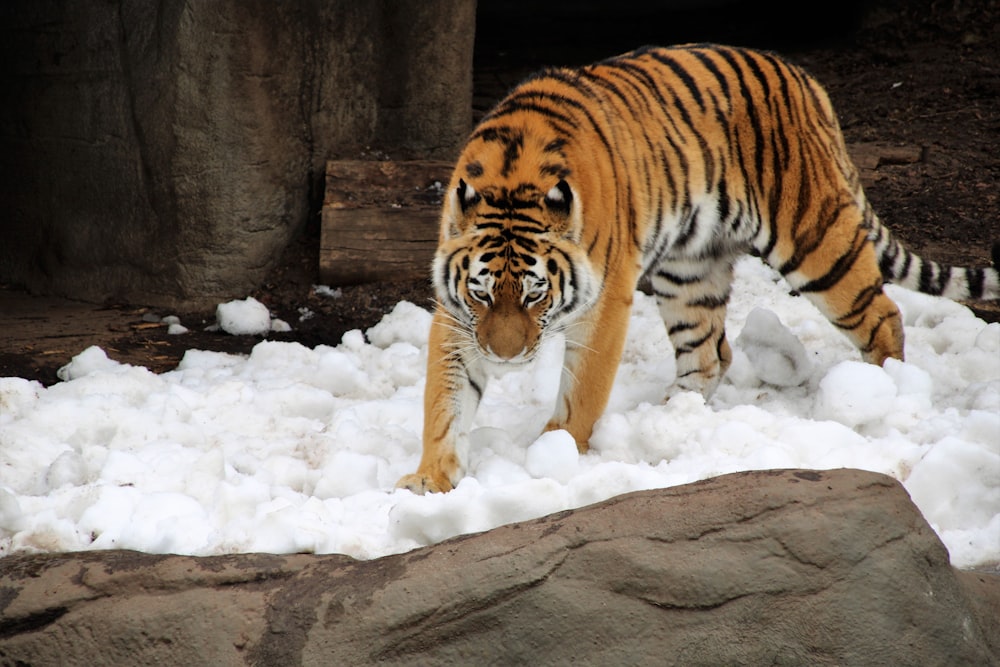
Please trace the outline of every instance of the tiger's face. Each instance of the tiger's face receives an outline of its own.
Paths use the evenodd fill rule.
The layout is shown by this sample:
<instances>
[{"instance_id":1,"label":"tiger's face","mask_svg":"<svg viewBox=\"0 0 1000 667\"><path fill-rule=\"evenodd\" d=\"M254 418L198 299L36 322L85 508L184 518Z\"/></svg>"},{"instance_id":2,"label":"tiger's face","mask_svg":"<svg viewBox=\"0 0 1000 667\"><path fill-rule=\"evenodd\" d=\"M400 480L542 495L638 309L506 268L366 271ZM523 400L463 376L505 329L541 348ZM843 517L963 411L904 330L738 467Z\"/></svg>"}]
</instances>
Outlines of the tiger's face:
<instances>
[{"instance_id":1,"label":"tiger's face","mask_svg":"<svg viewBox=\"0 0 1000 667\"><path fill-rule=\"evenodd\" d=\"M450 315L455 330L468 338L460 344L464 351L475 350L481 359L493 364L516 365L532 360L546 336L562 330L596 298L596 281L585 253L574 240L574 221L580 213L571 187L562 179L545 189L523 183L514 189L488 185L479 190L460 178L445 203L442 238L433 265L433 279L439 303Z\"/></svg>"}]
</instances>

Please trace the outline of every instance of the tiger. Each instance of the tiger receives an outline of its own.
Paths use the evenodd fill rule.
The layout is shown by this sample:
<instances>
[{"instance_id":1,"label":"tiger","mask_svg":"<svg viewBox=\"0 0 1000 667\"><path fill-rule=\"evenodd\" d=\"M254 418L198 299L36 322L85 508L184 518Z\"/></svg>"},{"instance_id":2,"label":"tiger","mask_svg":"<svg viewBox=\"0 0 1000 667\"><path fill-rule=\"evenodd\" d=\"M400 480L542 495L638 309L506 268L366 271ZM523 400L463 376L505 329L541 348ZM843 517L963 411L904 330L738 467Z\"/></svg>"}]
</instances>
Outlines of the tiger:
<instances>
[{"instance_id":1,"label":"tiger","mask_svg":"<svg viewBox=\"0 0 1000 667\"><path fill-rule=\"evenodd\" d=\"M584 454L595 423L605 409L623 350L633 299L641 280L652 291L676 357L676 378L666 397L685 390L710 397L733 360L724 325L736 258L756 255L779 273L795 292L806 297L859 349L863 360L880 366L888 358L903 360L904 332L899 309L883 290L884 281L958 300L1000 297L1000 242L992 247L992 268L951 268L922 258L905 248L881 223L866 198L827 93L811 75L772 52L708 44L691 44L673 47L649 46L580 68L548 68L521 82L481 119L459 156L442 206L438 245L430 271L437 303L429 332L421 458L416 472L402 477L396 486L418 493L450 491L464 475L471 423L489 377L532 361L545 339L561 334L566 346L555 409L544 430L566 429Z\"/></svg>"}]
</instances>

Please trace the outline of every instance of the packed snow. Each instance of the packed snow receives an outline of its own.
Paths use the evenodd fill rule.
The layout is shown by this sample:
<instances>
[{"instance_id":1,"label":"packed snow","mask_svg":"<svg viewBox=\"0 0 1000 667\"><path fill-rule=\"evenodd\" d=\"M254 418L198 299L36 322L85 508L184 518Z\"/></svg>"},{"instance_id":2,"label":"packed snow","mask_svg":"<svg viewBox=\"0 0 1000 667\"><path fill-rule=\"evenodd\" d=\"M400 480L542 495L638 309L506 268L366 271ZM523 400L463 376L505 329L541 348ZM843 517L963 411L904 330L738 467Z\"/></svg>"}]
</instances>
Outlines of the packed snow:
<instances>
[{"instance_id":1,"label":"packed snow","mask_svg":"<svg viewBox=\"0 0 1000 667\"><path fill-rule=\"evenodd\" d=\"M901 481L960 567L997 567L1000 562L1000 324L986 324L958 303L888 287L905 316L908 361L873 367L804 299L790 296L788 286L756 259L740 261L728 319L735 360L728 375L710 401L686 392L662 402L675 371L672 350L652 299L637 292L626 347L608 408L596 426L589 453L580 456L567 432L539 433L549 416L557 388L562 354L557 340L544 349L534 365L498 378L487 388L472 435L468 476L451 493L421 496L393 488L399 477L415 470L419 457L429 312L404 301L368 332L350 331L336 347L262 341L246 357L190 349L176 370L159 375L111 360L96 346L83 350L59 374L64 381L48 388L23 378L0 378L0 553L118 548L200 555L246 552L336 552L367 559L400 552L455 536L595 502L626 492L682 484L733 471L795 467L822 469L853 467L885 473ZM264 332L275 327L268 314L249 302L219 309L226 330Z\"/></svg>"},{"instance_id":2,"label":"packed snow","mask_svg":"<svg viewBox=\"0 0 1000 667\"><path fill-rule=\"evenodd\" d=\"M271 331L280 332L292 331L290 325L279 319L272 319L266 306L251 296L243 300L236 300L217 305L216 316L217 323L214 327L232 335L263 335Z\"/></svg>"}]
</instances>

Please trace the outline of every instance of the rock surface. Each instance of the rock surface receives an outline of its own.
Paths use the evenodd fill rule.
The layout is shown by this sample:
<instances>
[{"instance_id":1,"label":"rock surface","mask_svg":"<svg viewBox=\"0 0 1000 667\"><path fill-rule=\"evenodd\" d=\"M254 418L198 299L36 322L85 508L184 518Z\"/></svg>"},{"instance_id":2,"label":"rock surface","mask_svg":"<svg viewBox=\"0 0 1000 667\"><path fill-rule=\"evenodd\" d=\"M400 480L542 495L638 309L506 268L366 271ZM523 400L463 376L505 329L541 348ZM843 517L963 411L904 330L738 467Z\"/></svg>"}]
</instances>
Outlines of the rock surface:
<instances>
[{"instance_id":1,"label":"rock surface","mask_svg":"<svg viewBox=\"0 0 1000 667\"><path fill-rule=\"evenodd\" d=\"M372 561L355 561L345 556L241 555L199 558L118 552L11 556L0 561L0 661L4 664L60 665L163 664L386 664L799 665L987 665L1000 663L1000 576L954 571L944 548L897 482L875 473L844 470L747 472L685 486L625 495L602 503Z\"/></svg>"},{"instance_id":2,"label":"rock surface","mask_svg":"<svg viewBox=\"0 0 1000 667\"><path fill-rule=\"evenodd\" d=\"M232 0L111 3L97 0L0 3L0 82L8 102L0 112L0 202L6 214L0 229L0 282L24 285L31 291L93 301L199 308L244 295L261 282L291 238L321 206L325 160L372 148L450 159L471 127L471 68L476 4L464 0L429 0L411 3L304 0L290 4L259 0Z\"/></svg>"}]
</instances>

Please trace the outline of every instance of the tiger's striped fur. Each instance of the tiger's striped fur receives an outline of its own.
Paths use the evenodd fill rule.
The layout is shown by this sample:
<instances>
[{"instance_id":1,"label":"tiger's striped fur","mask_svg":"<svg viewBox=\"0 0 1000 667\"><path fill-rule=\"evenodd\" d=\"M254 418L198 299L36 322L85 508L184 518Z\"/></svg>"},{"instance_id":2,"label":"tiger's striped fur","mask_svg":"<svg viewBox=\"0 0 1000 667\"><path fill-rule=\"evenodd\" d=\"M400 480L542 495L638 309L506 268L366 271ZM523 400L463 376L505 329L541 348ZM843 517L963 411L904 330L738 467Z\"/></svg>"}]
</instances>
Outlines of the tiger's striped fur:
<instances>
[{"instance_id":1,"label":"tiger's striped fur","mask_svg":"<svg viewBox=\"0 0 1000 667\"><path fill-rule=\"evenodd\" d=\"M866 200L827 95L817 82L803 71L770 53L707 45L689 45L670 49L648 47L580 69L548 69L519 85L486 116L459 157L444 207L433 278L439 301L430 334L422 457L417 473L403 477L398 485L419 492L449 490L462 477L470 424L489 373L529 360L547 334L565 333L566 352L557 405L547 429L568 429L584 452L594 423L604 410L622 352L634 290L643 275L650 281L678 361L675 389L712 393L732 359L723 327L735 259L742 253L757 253L847 335L871 364L903 356L903 329L898 309L882 290L884 280L955 299L998 297L997 269L952 269L920 258L903 248L880 222Z\"/></svg>"}]
</instances>

